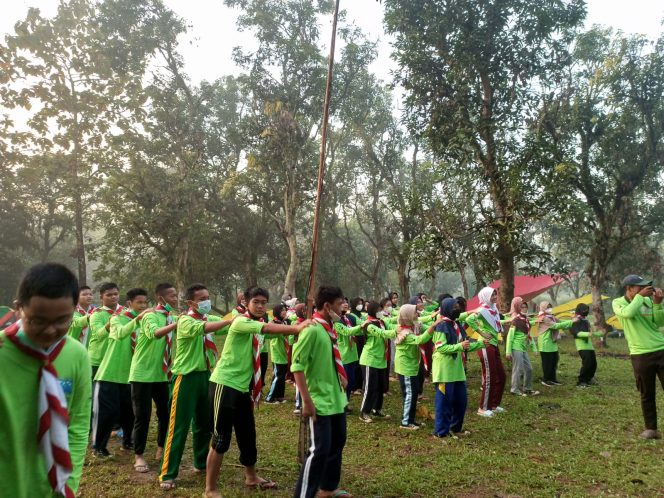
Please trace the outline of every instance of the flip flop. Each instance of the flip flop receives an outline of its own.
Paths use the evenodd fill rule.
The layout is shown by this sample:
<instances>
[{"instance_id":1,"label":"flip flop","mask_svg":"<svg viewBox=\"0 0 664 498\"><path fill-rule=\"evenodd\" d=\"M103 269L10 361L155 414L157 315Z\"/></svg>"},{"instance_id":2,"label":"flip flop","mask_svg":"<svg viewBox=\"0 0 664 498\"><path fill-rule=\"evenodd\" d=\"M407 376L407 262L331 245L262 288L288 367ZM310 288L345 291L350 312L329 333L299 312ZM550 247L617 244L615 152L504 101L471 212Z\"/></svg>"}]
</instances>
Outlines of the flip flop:
<instances>
[{"instance_id":1,"label":"flip flop","mask_svg":"<svg viewBox=\"0 0 664 498\"><path fill-rule=\"evenodd\" d=\"M174 480L167 480L169 481L164 481L160 482L160 488L163 490L172 490L176 488L176 484Z\"/></svg>"},{"instance_id":2,"label":"flip flop","mask_svg":"<svg viewBox=\"0 0 664 498\"><path fill-rule=\"evenodd\" d=\"M135 464L134 467L135 471L139 473L145 473L149 472L149 466L146 464Z\"/></svg>"},{"instance_id":3,"label":"flip flop","mask_svg":"<svg viewBox=\"0 0 664 498\"><path fill-rule=\"evenodd\" d=\"M340 489L338 489L329 497L334 498L352 498L352 495L348 492L344 490Z\"/></svg>"},{"instance_id":4,"label":"flip flop","mask_svg":"<svg viewBox=\"0 0 664 498\"><path fill-rule=\"evenodd\" d=\"M277 483L269 479L263 479L257 483L251 484L244 483L246 484L244 485L251 489L258 489L262 490L275 489L277 488Z\"/></svg>"}]
</instances>

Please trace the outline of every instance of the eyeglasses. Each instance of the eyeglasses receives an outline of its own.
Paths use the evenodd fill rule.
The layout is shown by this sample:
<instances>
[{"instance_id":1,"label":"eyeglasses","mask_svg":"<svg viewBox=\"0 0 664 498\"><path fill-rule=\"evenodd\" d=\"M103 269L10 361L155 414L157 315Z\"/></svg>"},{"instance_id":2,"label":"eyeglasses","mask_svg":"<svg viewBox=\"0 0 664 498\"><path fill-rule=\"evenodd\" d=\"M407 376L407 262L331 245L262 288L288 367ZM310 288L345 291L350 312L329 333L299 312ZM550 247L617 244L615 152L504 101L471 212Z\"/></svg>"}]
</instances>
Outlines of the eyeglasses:
<instances>
[{"instance_id":1,"label":"eyeglasses","mask_svg":"<svg viewBox=\"0 0 664 498\"><path fill-rule=\"evenodd\" d=\"M50 321L39 318L25 320L25 323L31 327L38 329L45 329L51 326L57 330L62 330L69 329L73 320L73 318L62 319L54 321Z\"/></svg>"}]
</instances>

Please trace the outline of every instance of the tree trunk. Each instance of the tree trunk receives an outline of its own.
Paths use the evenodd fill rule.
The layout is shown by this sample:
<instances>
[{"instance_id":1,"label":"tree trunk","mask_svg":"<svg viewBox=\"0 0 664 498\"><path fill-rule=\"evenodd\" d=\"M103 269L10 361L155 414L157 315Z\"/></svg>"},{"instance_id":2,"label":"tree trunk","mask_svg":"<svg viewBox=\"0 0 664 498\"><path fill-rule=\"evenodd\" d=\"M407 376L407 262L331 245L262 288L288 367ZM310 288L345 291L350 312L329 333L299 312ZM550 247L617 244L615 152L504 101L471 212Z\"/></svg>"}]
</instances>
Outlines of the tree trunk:
<instances>
[{"instance_id":1,"label":"tree trunk","mask_svg":"<svg viewBox=\"0 0 664 498\"><path fill-rule=\"evenodd\" d=\"M462 289L464 298L468 300L470 298L469 293L468 283L466 274L466 270L465 265L462 264L458 264L458 269L460 276L462 285Z\"/></svg>"},{"instance_id":2,"label":"tree trunk","mask_svg":"<svg viewBox=\"0 0 664 498\"><path fill-rule=\"evenodd\" d=\"M407 302L410 296L410 278L407 266L408 266L408 262L401 259L398 262L397 270L399 281L399 290L401 298L401 302Z\"/></svg>"},{"instance_id":3,"label":"tree trunk","mask_svg":"<svg viewBox=\"0 0 664 498\"><path fill-rule=\"evenodd\" d=\"M87 285L87 273L85 247L83 220L83 206L81 196L79 192L75 191L73 195L74 199L75 232L76 240L76 249L78 268L78 275L79 285Z\"/></svg>"},{"instance_id":4,"label":"tree trunk","mask_svg":"<svg viewBox=\"0 0 664 498\"><path fill-rule=\"evenodd\" d=\"M296 296L295 288L298 268L299 264L299 257L297 249L297 237L293 226L289 224L289 229L285 236L286 241L289 249L289 264L284 283L284 294L289 294L293 296Z\"/></svg>"},{"instance_id":5,"label":"tree trunk","mask_svg":"<svg viewBox=\"0 0 664 498\"><path fill-rule=\"evenodd\" d=\"M498 250L496 254L499 263L500 285L498 294L499 298L498 306L501 311L506 312L509 310L511 302L514 296L514 273L515 271L514 256L512 248L508 243L500 242L498 246Z\"/></svg>"}]
</instances>

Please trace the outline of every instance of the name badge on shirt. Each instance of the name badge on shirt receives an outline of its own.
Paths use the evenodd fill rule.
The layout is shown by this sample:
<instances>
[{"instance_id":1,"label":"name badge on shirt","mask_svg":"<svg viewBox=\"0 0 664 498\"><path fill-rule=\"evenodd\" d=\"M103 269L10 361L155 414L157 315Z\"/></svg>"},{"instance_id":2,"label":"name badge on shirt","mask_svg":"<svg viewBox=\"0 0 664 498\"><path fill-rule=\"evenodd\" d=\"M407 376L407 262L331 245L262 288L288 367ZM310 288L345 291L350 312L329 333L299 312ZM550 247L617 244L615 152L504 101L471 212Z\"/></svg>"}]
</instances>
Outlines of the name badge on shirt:
<instances>
[{"instance_id":1,"label":"name badge on shirt","mask_svg":"<svg viewBox=\"0 0 664 498\"><path fill-rule=\"evenodd\" d=\"M60 383L62 387L65 394L71 394L73 391L73 383L72 379L60 379Z\"/></svg>"}]
</instances>

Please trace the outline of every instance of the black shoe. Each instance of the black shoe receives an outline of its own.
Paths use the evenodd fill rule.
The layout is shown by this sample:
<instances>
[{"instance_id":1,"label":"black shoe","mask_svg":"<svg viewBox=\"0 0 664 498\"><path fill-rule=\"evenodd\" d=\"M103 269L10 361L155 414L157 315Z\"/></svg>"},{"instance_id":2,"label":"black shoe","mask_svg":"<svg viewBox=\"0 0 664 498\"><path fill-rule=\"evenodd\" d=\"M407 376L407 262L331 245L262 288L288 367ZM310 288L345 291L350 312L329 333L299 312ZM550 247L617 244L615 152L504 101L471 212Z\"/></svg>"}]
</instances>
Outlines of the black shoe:
<instances>
[{"instance_id":1,"label":"black shoe","mask_svg":"<svg viewBox=\"0 0 664 498\"><path fill-rule=\"evenodd\" d=\"M125 450L130 451L134 449L133 443L128 443L130 444L123 443L122 445L122 449Z\"/></svg>"},{"instance_id":2,"label":"black shoe","mask_svg":"<svg viewBox=\"0 0 664 498\"><path fill-rule=\"evenodd\" d=\"M94 449L93 451L93 455L97 458L104 459L112 457L112 454L105 448L103 449Z\"/></svg>"},{"instance_id":3,"label":"black shoe","mask_svg":"<svg viewBox=\"0 0 664 498\"><path fill-rule=\"evenodd\" d=\"M381 411L372 410L371 415L372 417L383 418L387 419L391 418L391 416L387 414L385 414Z\"/></svg>"},{"instance_id":4,"label":"black shoe","mask_svg":"<svg viewBox=\"0 0 664 498\"><path fill-rule=\"evenodd\" d=\"M564 384L558 381L552 381L551 382L553 385L560 386Z\"/></svg>"},{"instance_id":5,"label":"black shoe","mask_svg":"<svg viewBox=\"0 0 664 498\"><path fill-rule=\"evenodd\" d=\"M541 384L545 386L551 387L557 385L550 381L542 381Z\"/></svg>"}]
</instances>

